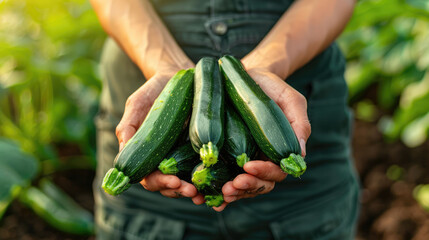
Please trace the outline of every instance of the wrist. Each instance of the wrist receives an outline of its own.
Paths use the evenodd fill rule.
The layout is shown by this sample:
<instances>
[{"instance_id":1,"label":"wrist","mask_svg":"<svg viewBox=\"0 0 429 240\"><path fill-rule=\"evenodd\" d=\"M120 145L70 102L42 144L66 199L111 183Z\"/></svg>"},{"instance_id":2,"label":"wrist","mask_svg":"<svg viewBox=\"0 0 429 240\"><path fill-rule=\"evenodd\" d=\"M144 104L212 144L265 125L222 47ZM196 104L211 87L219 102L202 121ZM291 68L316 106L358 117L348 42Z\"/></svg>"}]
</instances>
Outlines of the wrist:
<instances>
[{"instance_id":1,"label":"wrist","mask_svg":"<svg viewBox=\"0 0 429 240\"><path fill-rule=\"evenodd\" d=\"M246 70L261 69L261 70L270 72L276 75L284 81L290 74L290 67L289 58L287 57L287 53L284 47L279 44L270 43L269 47L261 46L256 48L242 59L242 62Z\"/></svg>"},{"instance_id":2,"label":"wrist","mask_svg":"<svg viewBox=\"0 0 429 240\"><path fill-rule=\"evenodd\" d=\"M193 62L185 55L182 59L178 60L173 60L170 58L168 58L156 61L153 61L154 59L151 61L148 59L143 60L138 63L137 64L147 80L151 79L155 76L161 76L170 77L177 73L179 70L192 68L195 67Z\"/></svg>"}]
</instances>

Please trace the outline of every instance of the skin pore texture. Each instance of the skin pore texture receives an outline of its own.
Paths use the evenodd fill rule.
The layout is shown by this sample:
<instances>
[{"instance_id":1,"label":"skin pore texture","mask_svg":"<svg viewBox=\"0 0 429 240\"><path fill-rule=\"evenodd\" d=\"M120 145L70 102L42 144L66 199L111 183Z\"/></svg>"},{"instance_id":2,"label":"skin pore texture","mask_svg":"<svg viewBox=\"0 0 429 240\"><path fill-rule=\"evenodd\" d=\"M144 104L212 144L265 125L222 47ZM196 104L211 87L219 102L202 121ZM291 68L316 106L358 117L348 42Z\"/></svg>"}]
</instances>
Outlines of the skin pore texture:
<instances>
[{"instance_id":1,"label":"skin pore texture","mask_svg":"<svg viewBox=\"0 0 429 240\"><path fill-rule=\"evenodd\" d=\"M303 156L305 156L305 144L311 132L311 128L307 114L307 103L305 98L298 92L287 84L287 77L304 65L331 44L344 28L352 14L356 0L297 0L284 14L256 48L242 59L243 64L251 76L259 85L281 108L290 122L299 140ZM141 124L153 103L168 81L178 70L196 66L182 50L166 28L148 0L90 0L104 30L115 40L140 69L148 81L133 93L127 100L123 116L116 129L116 133L121 149L124 145L135 133ZM221 211L231 202L244 198L249 198L270 192L274 187L276 182L282 181L287 175L276 165L260 156L258 160L249 162L244 165L245 174L240 174L232 181L226 183L222 189L225 202L219 207L213 207L217 211ZM142 180L141 184L147 191L158 191L166 197L190 197L196 205L204 203L204 197L198 193L194 186L172 175L164 175L159 171L155 171Z\"/></svg>"}]
</instances>

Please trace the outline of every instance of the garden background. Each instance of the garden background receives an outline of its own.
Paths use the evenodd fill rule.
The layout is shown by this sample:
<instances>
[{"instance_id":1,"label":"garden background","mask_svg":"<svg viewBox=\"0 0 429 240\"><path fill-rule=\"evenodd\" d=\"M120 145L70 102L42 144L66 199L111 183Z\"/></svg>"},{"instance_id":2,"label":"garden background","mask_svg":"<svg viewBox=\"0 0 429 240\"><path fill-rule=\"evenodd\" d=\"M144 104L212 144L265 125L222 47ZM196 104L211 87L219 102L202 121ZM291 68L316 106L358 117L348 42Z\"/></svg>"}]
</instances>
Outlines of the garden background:
<instances>
[{"instance_id":1,"label":"garden background","mask_svg":"<svg viewBox=\"0 0 429 240\"><path fill-rule=\"evenodd\" d=\"M64 0L60 1L38 0L0 0L0 239L93 239L92 231L93 225L92 215L93 203L91 187L95 164L95 130L93 119L97 112L101 84L97 69L101 48L106 37L88 1L84 0ZM353 145L353 153L362 184L362 206L357 239L361 240L420 240L429 239L429 11L429 0L360 0L357 5L351 21L338 41L346 56L348 63L346 77L350 92L350 105L353 109L355 118Z\"/></svg>"}]
</instances>

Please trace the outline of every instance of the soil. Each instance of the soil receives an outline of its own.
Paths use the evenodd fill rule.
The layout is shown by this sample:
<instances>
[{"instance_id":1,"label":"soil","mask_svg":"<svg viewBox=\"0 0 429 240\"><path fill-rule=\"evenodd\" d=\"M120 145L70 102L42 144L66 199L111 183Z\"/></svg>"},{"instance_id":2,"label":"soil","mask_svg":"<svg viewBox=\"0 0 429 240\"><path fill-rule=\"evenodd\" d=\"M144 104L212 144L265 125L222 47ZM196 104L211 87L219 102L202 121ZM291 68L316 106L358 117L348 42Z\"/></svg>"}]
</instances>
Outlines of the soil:
<instances>
[{"instance_id":1,"label":"soil","mask_svg":"<svg viewBox=\"0 0 429 240\"><path fill-rule=\"evenodd\" d=\"M429 184L429 174L427 174L429 167L429 141L416 148L408 148L400 142L388 143L384 140L376 125L372 123L357 121L353 141L355 163L361 179L362 189L362 194L361 198L362 208L359 222L357 240L425 240L429 239L429 212L425 211L416 201L413 197L413 190L418 184ZM404 170L395 180L389 179L387 172L393 164Z\"/></svg>"},{"instance_id":2,"label":"soil","mask_svg":"<svg viewBox=\"0 0 429 240\"><path fill-rule=\"evenodd\" d=\"M353 141L355 164L361 178L362 190L362 195L361 199L362 205L356 240L429 240L429 212L425 211L414 199L412 194L413 190L418 184L429 184L429 175L427 171L429 167L429 141L419 147L411 149L398 142L386 143L374 123L356 121ZM94 239L94 236L78 236L62 233L49 226L35 214L15 201L9 208L0 223L0 239L45 240L63 239L68 240ZM57 173L53 176L54 181L81 205L88 210L93 211L93 201L91 187L94 172L90 170L70 170ZM397 165L401 170L394 180L388 178L388 169L393 165Z\"/></svg>"}]
</instances>

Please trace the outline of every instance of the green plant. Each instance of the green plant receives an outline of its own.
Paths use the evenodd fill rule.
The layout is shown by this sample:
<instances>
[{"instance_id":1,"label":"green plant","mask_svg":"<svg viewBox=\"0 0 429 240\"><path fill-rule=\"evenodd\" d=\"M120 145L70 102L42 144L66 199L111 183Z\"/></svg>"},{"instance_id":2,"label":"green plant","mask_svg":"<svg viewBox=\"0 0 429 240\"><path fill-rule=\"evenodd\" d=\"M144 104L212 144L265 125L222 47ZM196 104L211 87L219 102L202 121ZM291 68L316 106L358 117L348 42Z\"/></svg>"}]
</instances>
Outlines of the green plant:
<instances>
[{"instance_id":1,"label":"green plant","mask_svg":"<svg viewBox=\"0 0 429 240\"><path fill-rule=\"evenodd\" d=\"M13 161L24 163L10 166L11 170L6 173L1 173L0 182L2 189L2 210L17 196L23 201L39 194L30 194L39 192L50 201L56 202L55 197L46 195L41 187L36 189L33 185L56 171L71 168L93 168L95 164L95 130L93 119L97 111L98 100L101 84L97 75L97 61L105 36L88 1L82 0L71 0L55 1L43 0L35 1L25 0L19 1L5 0L0 3L0 136L14 141L26 157L8 156L1 159L1 163ZM6 177L15 172L20 172L33 171L33 175L20 181L13 177ZM72 210L65 208L63 214L72 214ZM37 212L35 205L28 205ZM79 221L76 217L68 219ZM34 165L39 166L34 171Z\"/></svg>"},{"instance_id":2,"label":"green plant","mask_svg":"<svg viewBox=\"0 0 429 240\"><path fill-rule=\"evenodd\" d=\"M345 31L340 38L339 42L346 55L348 62L346 77L349 87L351 104L357 106L358 116L369 121L379 120L380 129L389 140L401 139L407 146L414 147L420 145L427 140L427 135L429 131L429 79L429 44L427 40L429 36L429 4L423 0L364 0L358 2L353 16ZM376 87L376 96L367 94L367 89ZM372 101L377 106L378 110L367 104ZM378 115L382 115L381 120Z\"/></svg>"},{"instance_id":3,"label":"green plant","mask_svg":"<svg viewBox=\"0 0 429 240\"><path fill-rule=\"evenodd\" d=\"M39 170L39 165L37 160L32 156L21 151L21 148L9 140L0 137L0 154L1 158L0 163L0 220L9 205L21 192L25 188L29 186Z\"/></svg>"},{"instance_id":4,"label":"green plant","mask_svg":"<svg viewBox=\"0 0 429 240\"><path fill-rule=\"evenodd\" d=\"M31 183L40 172L39 162L32 156L22 151L19 146L9 140L1 138L0 141L0 156L2 156L0 163L0 218L2 217L10 203L17 198L50 224L60 230L75 234L82 234L86 235L93 234L94 228L94 224L92 214L78 205L78 204L47 178L43 178L39 180L39 187L34 187Z\"/></svg>"},{"instance_id":5,"label":"green plant","mask_svg":"<svg viewBox=\"0 0 429 240\"><path fill-rule=\"evenodd\" d=\"M418 185L418 186L414 188L413 193L414 198L418 201L421 206L427 211L429 211L429 184L424 184L426 185Z\"/></svg>"}]
</instances>

